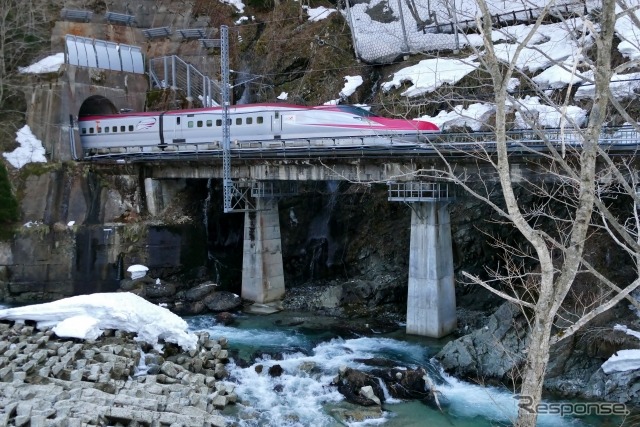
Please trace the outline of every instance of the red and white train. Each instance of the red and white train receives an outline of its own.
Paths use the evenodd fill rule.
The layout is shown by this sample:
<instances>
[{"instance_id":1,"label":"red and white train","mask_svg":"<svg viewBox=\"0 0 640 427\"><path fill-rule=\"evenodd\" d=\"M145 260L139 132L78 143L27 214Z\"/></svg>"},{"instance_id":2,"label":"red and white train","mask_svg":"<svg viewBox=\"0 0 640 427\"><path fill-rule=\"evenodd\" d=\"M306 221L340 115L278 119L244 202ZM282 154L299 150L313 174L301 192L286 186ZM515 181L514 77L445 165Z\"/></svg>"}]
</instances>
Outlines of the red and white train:
<instances>
[{"instance_id":1,"label":"red and white train","mask_svg":"<svg viewBox=\"0 0 640 427\"><path fill-rule=\"evenodd\" d=\"M256 149L308 148L397 145L415 145L425 141L430 133L440 132L435 124L425 121L382 118L358 107L347 105L339 105L308 107L284 104L248 104L229 107L231 150ZM80 117L78 122L81 141L85 156L111 154L144 153L180 151L209 151L222 149L223 123L221 107L201 109L107 115L94 115Z\"/></svg>"}]
</instances>

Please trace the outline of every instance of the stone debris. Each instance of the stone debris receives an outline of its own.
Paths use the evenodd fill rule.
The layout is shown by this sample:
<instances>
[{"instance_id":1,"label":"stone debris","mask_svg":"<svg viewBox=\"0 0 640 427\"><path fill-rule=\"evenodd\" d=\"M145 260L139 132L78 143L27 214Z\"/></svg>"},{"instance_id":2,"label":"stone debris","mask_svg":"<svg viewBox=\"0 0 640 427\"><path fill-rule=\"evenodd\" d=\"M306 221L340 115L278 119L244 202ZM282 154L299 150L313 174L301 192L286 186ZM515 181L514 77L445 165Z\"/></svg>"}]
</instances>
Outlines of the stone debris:
<instances>
[{"instance_id":1,"label":"stone debris","mask_svg":"<svg viewBox=\"0 0 640 427\"><path fill-rule=\"evenodd\" d=\"M0 323L0 426L62 427L85 426L186 426L203 427L227 425L227 420L218 412L227 405L236 403L237 398L233 384L223 381L227 374L225 365L228 361L227 339L210 339L208 332L201 332L196 350L183 354L176 345L166 344L163 355L150 348L142 350L131 334L108 330L100 339L83 341L57 338L50 329L39 330L31 326L21 324Z\"/></svg>"}]
</instances>

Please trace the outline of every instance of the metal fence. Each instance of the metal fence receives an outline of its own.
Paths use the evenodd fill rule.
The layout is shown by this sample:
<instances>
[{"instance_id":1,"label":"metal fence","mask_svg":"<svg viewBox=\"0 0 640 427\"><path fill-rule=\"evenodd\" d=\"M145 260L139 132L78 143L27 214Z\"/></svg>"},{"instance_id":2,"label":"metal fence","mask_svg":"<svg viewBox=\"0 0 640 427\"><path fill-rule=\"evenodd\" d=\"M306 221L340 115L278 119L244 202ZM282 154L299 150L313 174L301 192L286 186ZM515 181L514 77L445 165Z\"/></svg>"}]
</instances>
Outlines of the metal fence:
<instances>
[{"instance_id":1,"label":"metal fence","mask_svg":"<svg viewBox=\"0 0 640 427\"><path fill-rule=\"evenodd\" d=\"M71 35L66 35L65 42L65 63L83 67L89 67L144 74L145 70L144 65L144 59L140 47L129 45Z\"/></svg>"},{"instance_id":2,"label":"metal fence","mask_svg":"<svg viewBox=\"0 0 640 427\"><path fill-rule=\"evenodd\" d=\"M174 90L182 90L190 100L200 99L203 107L219 106L221 101L221 89L218 82L203 74L194 66L174 55L151 59L149 62L149 72L151 88L170 88Z\"/></svg>"}]
</instances>

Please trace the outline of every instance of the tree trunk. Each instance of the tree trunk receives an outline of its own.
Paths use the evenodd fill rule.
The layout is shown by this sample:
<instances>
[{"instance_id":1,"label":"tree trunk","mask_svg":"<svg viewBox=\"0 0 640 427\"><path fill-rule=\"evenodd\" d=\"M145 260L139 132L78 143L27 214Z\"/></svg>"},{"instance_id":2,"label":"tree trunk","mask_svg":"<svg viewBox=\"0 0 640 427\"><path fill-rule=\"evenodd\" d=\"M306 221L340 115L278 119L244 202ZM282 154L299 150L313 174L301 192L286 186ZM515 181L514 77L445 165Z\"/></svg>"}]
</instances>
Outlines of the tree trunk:
<instances>
[{"instance_id":1,"label":"tree trunk","mask_svg":"<svg viewBox=\"0 0 640 427\"><path fill-rule=\"evenodd\" d=\"M525 369L525 376L521 388L518 415L515 425L517 427L535 427L537 419L537 407L541 400L544 378L549 358L550 340L551 329L553 325L553 316L546 312L537 313L531 330Z\"/></svg>"}]
</instances>

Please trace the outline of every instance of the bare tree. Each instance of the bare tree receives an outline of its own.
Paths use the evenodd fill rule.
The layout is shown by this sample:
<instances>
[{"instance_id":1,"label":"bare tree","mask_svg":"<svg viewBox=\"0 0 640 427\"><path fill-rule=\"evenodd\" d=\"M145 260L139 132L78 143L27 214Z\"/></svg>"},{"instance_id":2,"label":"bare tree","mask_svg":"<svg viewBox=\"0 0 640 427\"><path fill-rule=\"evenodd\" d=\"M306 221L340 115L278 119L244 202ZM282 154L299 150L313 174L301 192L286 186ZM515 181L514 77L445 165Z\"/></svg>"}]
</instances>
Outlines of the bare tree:
<instances>
[{"instance_id":1,"label":"bare tree","mask_svg":"<svg viewBox=\"0 0 640 427\"><path fill-rule=\"evenodd\" d=\"M5 131L11 136L15 134L15 124L22 122L19 117L22 113L20 106L24 101L24 96L20 90L21 83L19 67L25 67L42 49L43 42L47 42L49 29L48 4L41 0L0 0L0 111L5 125L14 125Z\"/></svg>"},{"instance_id":2,"label":"bare tree","mask_svg":"<svg viewBox=\"0 0 640 427\"><path fill-rule=\"evenodd\" d=\"M537 115L509 92L511 79L516 75L520 80L531 81L518 67L518 61L527 49L536 49L532 41L553 6L553 1L545 7L520 41L505 33L512 48L508 56L500 55L494 42L491 13L486 0L478 0L480 15L477 20L478 31L483 38L483 48L476 52L482 69L489 74L494 92L495 114L495 153L480 149L474 154L478 159L488 162L497 170L503 203L497 203L487 194L480 193L469 184L466 177L450 165L441 175L461 185L471 194L485 201L508 223L515 227L526 243L520 248L497 241L497 246L504 250L506 267L491 270L489 279L463 272L463 276L522 308L529 321L530 329L520 392L531 405L519 407L516 426L535 426L537 418L536 407L540 401L551 345L570 336L595 317L628 296L640 283L640 277L621 288L589 262L585 254L585 245L594 232L604 231L637 262L640 251L638 240L638 215L635 207L630 218L622 218L613 213L607 201L614 189L638 205L635 172L629 164L615 162L599 144L609 108L614 104L610 91L613 34L616 17L614 0L604 0L595 24L591 17L583 16L580 23L592 41L591 58L584 52L584 59L579 65L592 71L587 83L594 85L593 98L586 123L583 127L566 113L574 91L570 87L556 103L542 90L536 94L562 117L559 141L552 137L539 125ZM547 146L543 153L537 153L556 185L528 183L530 188L544 200L539 206L526 206L518 200L512 166L510 152L518 143L508 133L514 113ZM600 293L579 310L567 308L567 301L578 276L583 273L592 274L607 291ZM578 62L561 67L576 76ZM553 212L562 205L563 215ZM519 149L530 150L525 144Z\"/></svg>"}]
</instances>

